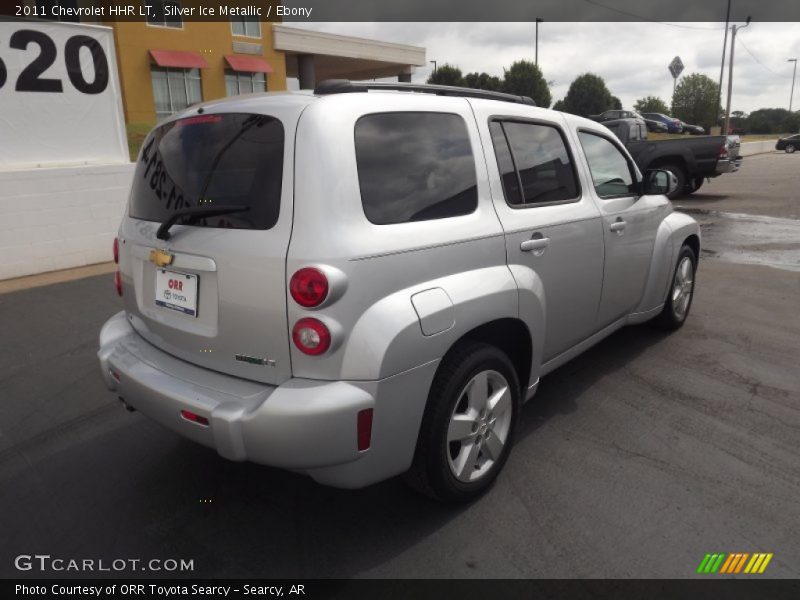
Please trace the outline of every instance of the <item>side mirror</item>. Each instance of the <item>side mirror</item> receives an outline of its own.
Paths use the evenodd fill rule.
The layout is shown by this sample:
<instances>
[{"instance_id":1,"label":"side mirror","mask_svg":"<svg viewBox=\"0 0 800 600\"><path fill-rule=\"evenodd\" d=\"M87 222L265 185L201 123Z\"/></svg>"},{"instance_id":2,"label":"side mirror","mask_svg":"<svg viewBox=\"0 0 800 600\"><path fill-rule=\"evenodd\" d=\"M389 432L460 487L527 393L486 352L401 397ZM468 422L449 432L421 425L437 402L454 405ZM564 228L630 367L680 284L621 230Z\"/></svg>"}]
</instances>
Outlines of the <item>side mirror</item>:
<instances>
[{"instance_id":1,"label":"side mirror","mask_svg":"<svg viewBox=\"0 0 800 600\"><path fill-rule=\"evenodd\" d=\"M653 169L646 172L644 177L643 190L643 195L668 195L677 190L678 182L674 174L669 171Z\"/></svg>"}]
</instances>

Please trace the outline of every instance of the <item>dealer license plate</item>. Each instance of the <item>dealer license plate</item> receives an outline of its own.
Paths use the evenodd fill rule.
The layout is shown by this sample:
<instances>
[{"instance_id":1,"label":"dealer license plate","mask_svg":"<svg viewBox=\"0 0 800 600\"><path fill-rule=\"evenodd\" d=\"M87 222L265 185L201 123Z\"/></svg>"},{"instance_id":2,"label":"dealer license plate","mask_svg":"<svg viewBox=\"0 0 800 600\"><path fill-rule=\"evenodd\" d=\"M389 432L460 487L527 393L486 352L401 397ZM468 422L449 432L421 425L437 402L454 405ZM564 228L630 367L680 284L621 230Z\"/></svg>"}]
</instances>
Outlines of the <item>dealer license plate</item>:
<instances>
[{"instance_id":1,"label":"dealer license plate","mask_svg":"<svg viewBox=\"0 0 800 600\"><path fill-rule=\"evenodd\" d=\"M197 317L197 299L198 277L194 275L174 272L163 269L156 269L155 302L158 306L178 311L193 317Z\"/></svg>"}]
</instances>

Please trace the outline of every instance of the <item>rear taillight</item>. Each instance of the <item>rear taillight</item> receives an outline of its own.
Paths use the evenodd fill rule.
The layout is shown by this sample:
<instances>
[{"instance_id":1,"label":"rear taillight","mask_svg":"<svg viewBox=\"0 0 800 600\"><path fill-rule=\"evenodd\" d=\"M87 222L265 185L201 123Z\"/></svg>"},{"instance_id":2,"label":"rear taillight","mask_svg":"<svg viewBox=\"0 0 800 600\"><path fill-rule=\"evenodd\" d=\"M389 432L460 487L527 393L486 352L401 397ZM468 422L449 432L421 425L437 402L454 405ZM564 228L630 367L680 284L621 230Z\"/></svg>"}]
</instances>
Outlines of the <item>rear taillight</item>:
<instances>
[{"instance_id":1,"label":"rear taillight","mask_svg":"<svg viewBox=\"0 0 800 600\"><path fill-rule=\"evenodd\" d=\"M727 143L723 143L720 148L719 154L719 158L722 159L727 159L729 155L728 156L728 152Z\"/></svg>"},{"instance_id":2,"label":"rear taillight","mask_svg":"<svg viewBox=\"0 0 800 600\"><path fill-rule=\"evenodd\" d=\"M371 442L371 438L373 418L373 409L370 408L359 411L357 418L357 445L358 451L363 451L369 449Z\"/></svg>"},{"instance_id":3,"label":"rear taillight","mask_svg":"<svg viewBox=\"0 0 800 600\"><path fill-rule=\"evenodd\" d=\"M114 238L113 245L113 259L116 264L120 263L119 262L119 242L118 238Z\"/></svg>"},{"instance_id":4,"label":"rear taillight","mask_svg":"<svg viewBox=\"0 0 800 600\"><path fill-rule=\"evenodd\" d=\"M330 347L331 341L331 335L329 330L326 325L317 319L311 318L303 318L298 321L293 328L292 333L292 338L297 348L305 354L314 356L322 354Z\"/></svg>"},{"instance_id":5,"label":"rear taillight","mask_svg":"<svg viewBox=\"0 0 800 600\"><path fill-rule=\"evenodd\" d=\"M328 294L329 286L327 278L323 272L318 269L310 267L306 267L299 270L292 275L290 282L290 293L295 302L302 306L307 308L319 306L324 301Z\"/></svg>"}]
</instances>

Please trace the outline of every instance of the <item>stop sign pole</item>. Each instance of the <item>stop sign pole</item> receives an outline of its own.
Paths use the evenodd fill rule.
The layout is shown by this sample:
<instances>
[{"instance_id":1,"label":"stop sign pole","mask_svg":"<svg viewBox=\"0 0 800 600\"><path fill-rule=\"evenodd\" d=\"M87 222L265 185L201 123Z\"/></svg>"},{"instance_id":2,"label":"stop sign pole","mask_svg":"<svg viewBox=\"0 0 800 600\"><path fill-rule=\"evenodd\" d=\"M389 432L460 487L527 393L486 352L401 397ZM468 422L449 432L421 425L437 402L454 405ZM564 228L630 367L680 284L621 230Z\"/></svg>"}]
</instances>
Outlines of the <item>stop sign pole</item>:
<instances>
[{"instance_id":1,"label":"stop sign pole","mask_svg":"<svg viewBox=\"0 0 800 600\"><path fill-rule=\"evenodd\" d=\"M674 96L677 78L678 78L684 69L684 65L681 60L679 56L675 56L668 66L668 70L669 70L673 78L673 102L674 100Z\"/></svg>"}]
</instances>

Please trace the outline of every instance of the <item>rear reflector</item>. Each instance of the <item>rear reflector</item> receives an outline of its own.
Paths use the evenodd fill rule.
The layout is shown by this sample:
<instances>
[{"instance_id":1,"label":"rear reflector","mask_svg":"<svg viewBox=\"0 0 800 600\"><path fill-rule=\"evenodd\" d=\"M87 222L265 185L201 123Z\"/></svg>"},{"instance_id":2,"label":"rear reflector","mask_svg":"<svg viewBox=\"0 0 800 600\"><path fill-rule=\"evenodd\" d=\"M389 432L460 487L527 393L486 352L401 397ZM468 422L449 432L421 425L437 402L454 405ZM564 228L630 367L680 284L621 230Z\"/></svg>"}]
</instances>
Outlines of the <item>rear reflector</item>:
<instances>
[{"instance_id":1,"label":"rear reflector","mask_svg":"<svg viewBox=\"0 0 800 600\"><path fill-rule=\"evenodd\" d=\"M123 295L123 290L121 280L121 275L120 271L116 271L114 277L114 282L117 293L120 297Z\"/></svg>"},{"instance_id":2,"label":"rear reflector","mask_svg":"<svg viewBox=\"0 0 800 600\"><path fill-rule=\"evenodd\" d=\"M118 238L114 238L112 250L113 254L113 258L114 262L118 264L119 262L119 242Z\"/></svg>"},{"instance_id":3,"label":"rear reflector","mask_svg":"<svg viewBox=\"0 0 800 600\"><path fill-rule=\"evenodd\" d=\"M371 439L373 416L373 408L360 410L357 416L357 443L358 451L364 451L370 448L371 443Z\"/></svg>"},{"instance_id":4,"label":"rear reflector","mask_svg":"<svg viewBox=\"0 0 800 600\"><path fill-rule=\"evenodd\" d=\"M205 426L209 426L209 420L202 416L196 414L187 410L181 410L181 416L186 420Z\"/></svg>"}]
</instances>

